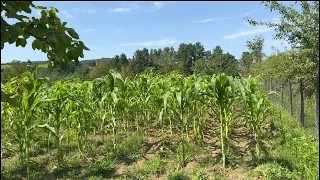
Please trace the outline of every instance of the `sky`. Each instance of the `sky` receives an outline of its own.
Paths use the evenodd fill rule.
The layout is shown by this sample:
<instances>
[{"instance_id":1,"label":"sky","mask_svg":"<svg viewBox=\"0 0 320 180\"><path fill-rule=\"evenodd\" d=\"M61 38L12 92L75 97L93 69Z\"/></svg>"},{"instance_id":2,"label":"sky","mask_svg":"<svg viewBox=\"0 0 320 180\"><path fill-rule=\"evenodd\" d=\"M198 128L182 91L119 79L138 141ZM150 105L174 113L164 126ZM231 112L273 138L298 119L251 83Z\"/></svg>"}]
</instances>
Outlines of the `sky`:
<instances>
[{"instance_id":1,"label":"sky","mask_svg":"<svg viewBox=\"0 0 320 180\"><path fill-rule=\"evenodd\" d=\"M256 20L275 22L279 21L280 15L276 12L270 12L261 2L255 1L224 1L226 2L193 1L178 2L162 1L155 2L149 1L139 1L133 2L117 1L111 2L95 1L34 1L34 5L48 6L52 6L58 9L61 20L67 22L67 26L75 29L84 43L90 50L84 52L84 58L79 60L96 59L104 57L112 57L124 53L131 58L136 50L146 48L151 49L168 47L172 46L177 50L180 43L194 43L199 42L204 46L205 50L213 50L217 45L221 46L224 52L229 52L238 59L241 57L242 52L247 51L246 41L260 35L264 38L264 53L269 56L273 51L272 46L282 51L288 46L287 42L272 39L275 33L274 29L258 26L251 26L246 22L245 17L250 17ZM43 61L47 60L46 54L38 50L34 50L30 47L33 40L29 39L25 48L15 46L15 44L5 44L5 48L1 50L1 62L4 63L14 60L26 61L29 59L32 61ZM31 15L36 17L40 17L40 12L34 10ZM10 19L6 22L10 23Z\"/></svg>"}]
</instances>

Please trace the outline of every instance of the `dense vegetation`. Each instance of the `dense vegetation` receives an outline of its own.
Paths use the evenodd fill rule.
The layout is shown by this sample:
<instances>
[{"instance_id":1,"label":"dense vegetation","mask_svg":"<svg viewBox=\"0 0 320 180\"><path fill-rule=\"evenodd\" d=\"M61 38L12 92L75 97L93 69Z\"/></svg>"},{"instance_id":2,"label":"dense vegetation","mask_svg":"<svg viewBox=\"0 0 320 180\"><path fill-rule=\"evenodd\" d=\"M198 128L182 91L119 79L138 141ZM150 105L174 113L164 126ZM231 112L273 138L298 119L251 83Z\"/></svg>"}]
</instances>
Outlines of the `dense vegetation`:
<instances>
[{"instance_id":1,"label":"dense vegetation","mask_svg":"<svg viewBox=\"0 0 320 180\"><path fill-rule=\"evenodd\" d=\"M104 179L108 178L129 179L221 179L319 179L319 130L319 92L318 55L319 2L300 2L301 12L292 7L287 7L277 2L263 2L271 10L279 10L283 20L278 24L274 23L258 22L248 19L250 24L276 27L277 33L275 38L286 39L292 46L292 51L276 52L270 56L265 56L263 52L264 39L260 36L247 41L248 52L243 52L241 59L237 59L229 53L225 53L219 45L211 51L206 51L201 43L189 44L182 43L176 51L173 47L137 50L131 59L124 54L97 60L78 61L78 57L83 57L83 50L88 50L74 30L65 26L56 15L57 9L36 6L31 2L13 2L5 1L0 4L7 18L14 18L20 22L10 25L1 17L1 30L2 50L7 42L25 47L26 41L30 36L35 38L32 44L33 49L39 49L48 54L49 62L24 62L14 61L1 67L1 177L5 179L19 179L23 177L30 179ZM41 9L41 18L27 20L27 16L16 14L20 12L30 13L32 8Z\"/></svg>"}]
</instances>

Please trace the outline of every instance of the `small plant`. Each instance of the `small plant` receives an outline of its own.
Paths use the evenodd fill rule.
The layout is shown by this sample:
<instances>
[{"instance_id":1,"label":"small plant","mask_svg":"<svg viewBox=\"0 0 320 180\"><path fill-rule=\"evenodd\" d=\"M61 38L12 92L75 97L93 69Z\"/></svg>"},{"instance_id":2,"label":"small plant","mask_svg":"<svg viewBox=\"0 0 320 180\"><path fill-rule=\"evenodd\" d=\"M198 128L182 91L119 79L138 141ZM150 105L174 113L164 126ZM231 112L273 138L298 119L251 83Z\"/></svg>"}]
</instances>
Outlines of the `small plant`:
<instances>
[{"instance_id":1,"label":"small plant","mask_svg":"<svg viewBox=\"0 0 320 180\"><path fill-rule=\"evenodd\" d=\"M192 179L193 180L208 180L208 178L205 173L203 169L199 168L195 170L195 173Z\"/></svg>"},{"instance_id":2,"label":"small plant","mask_svg":"<svg viewBox=\"0 0 320 180\"><path fill-rule=\"evenodd\" d=\"M294 176L294 174L289 170L283 167L276 163L268 163L258 166L255 170L255 172L259 174L261 176L267 180L280 179L285 179L283 180L290 179L300 179L296 176Z\"/></svg>"},{"instance_id":3,"label":"small plant","mask_svg":"<svg viewBox=\"0 0 320 180\"><path fill-rule=\"evenodd\" d=\"M161 157L157 155L157 156L154 157L146 162L146 166L147 170L150 174L162 174L165 170L165 162L164 160L160 158Z\"/></svg>"},{"instance_id":4,"label":"small plant","mask_svg":"<svg viewBox=\"0 0 320 180\"><path fill-rule=\"evenodd\" d=\"M178 163L177 166L182 167L179 165L184 164L186 165L188 162L195 154L199 148L196 145L196 144L190 141L191 142L185 142L184 151L184 153L182 148L181 146L178 147L177 162ZM182 156L182 154L183 152L184 154L184 156ZM181 158L184 157L184 159Z\"/></svg>"},{"instance_id":5,"label":"small plant","mask_svg":"<svg viewBox=\"0 0 320 180\"><path fill-rule=\"evenodd\" d=\"M143 143L143 136L140 134L134 134L129 136L121 142L117 149L117 153L115 154L114 155L115 158L122 159L127 159L134 160L139 158L142 154L141 150L139 149L142 147Z\"/></svg>"},{"instance_id":6,"label":"small plant","mask_svg":"<svg viewBox=\"0 0 320 180\"><path fill-rule=\"evenodd\" d=\"M177 170L169 173L167 177L168 179L169 180L188 180L190 179L186 172L185 171L180 169L181 170Z\"/></svg>"},{"instance_id":7,"label":"small plant","mask_svg":"<svg viewBox=\"0 0 320 180\"><path fill-rule=\"evenodd\" d=\"M106 158L104 161L95 163L91 165L81 173L84 174L85 177L91 176L101 176L107 178L111 176L115 171L116 163L114 160L110 160L109 158Z\"/></svg>"},{"instance_id":8,"label":"small plant","mask_svg":"<svg viewBox=\"0 0 320 180\"><path fill-rule=\"evenodd\" d=\"M133 165L132 167L128 169L128 175L130 178L137 179L144 179L148 178L152 175L156 175L157 176L161 174L165 171L165 161L160 158L161 157L157 155L151 159L146 161L146 163L142 166Z\"/></svg>"}]
</instances>

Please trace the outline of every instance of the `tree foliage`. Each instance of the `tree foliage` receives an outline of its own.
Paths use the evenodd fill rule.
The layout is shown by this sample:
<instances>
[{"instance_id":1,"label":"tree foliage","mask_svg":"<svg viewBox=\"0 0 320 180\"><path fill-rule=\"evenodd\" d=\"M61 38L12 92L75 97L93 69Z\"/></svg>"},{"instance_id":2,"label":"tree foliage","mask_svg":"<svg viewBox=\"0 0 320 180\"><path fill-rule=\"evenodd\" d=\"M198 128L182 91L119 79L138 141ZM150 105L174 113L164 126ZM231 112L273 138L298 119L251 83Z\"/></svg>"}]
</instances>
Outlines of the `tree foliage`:
<instances>
[{"instance_id":1,"label":"tree foliage","mask_svg":"<svg viewBox=\"0 0 320 180\"><path fill-rule=\"evenodd\" d=\"M245 43L247 43L247 46L251 52L252 57L253 59L253 63L256 63L261 62L264 55L262 49L263 51L263 47L264 39L261 37L263 36L256 36L256 37L251 40L251 41L249 40Z\"/></svg>"},{"instance_id":2,"label":"tree foliage","mask_svg":"<svg viewBox=\"0 0 320 180\"><path fill-rule=\"evenodd\" d=\"M33 50L40 50L44 53L46 53L49 61L49 68L56 65L63 68L66 68L67 64L73 60L78 63L80 57L84 58L83 50L89 50L79 38L79 36L74 29L67 27L67 22L62 22L57 15L58 9L50 6L50 10L46 7L34 5L32 1L1 1L1 13L5 16L1 15L1 49L4 49L6 43L13 44L14 42L18 48L18 46L25 47L29 38L33 38L32 46ZM26 16L36 10L40 10L42 14L40 18ZM6 19L12 19L17 22L12 24L7 23Z\"/></svg>"},{"instance_id":3,"label":"tree foliage","mask_svg":"<svg viewBox=\"0 0 320 180\"><path fill-rule=\"evenodd\" d=\"M274 39L282 39L286 40L291 44L293 48L303 49L304 53L308 53L308 57L310 57L310 61L305 61L301 63L314 69L318 68L319 62L319 1L303 1L295 2L295 5L299 5L299 8L295 8L294 5L286 6L279 2L275 1L266 1L262 3L271 11L278 11L281 16L281 22L270 22L256 21L250 18L247 18L247 21L251 24L255 26L257 25L275 28L276 32ZM318 76L318 72L314 75ZM306 65L307 62L310 65Z\"/></svg>"}]
</instances>

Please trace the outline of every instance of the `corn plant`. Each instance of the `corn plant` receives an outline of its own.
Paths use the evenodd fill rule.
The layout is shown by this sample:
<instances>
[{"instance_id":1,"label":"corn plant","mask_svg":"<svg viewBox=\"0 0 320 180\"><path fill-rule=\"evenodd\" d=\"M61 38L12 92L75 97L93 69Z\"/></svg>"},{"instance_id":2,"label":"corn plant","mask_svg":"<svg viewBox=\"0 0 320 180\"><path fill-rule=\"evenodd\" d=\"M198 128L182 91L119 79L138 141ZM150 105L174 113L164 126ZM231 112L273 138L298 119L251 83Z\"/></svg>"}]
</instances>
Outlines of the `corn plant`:
<instances>
[{"instance_id":1,"label":"corn plant","mask_svg":"<svg viewBox=\"0 0 320 180\"><path fill-rule=\"evenodd\" d=\"M16 117L17 118L13 118L11 123L14 130L19 143L20 157L20 161L22 166L26 163L27 177L30 180L30 156L29 152L32 140L36 131L36 129L41 128L47 125L38 124L42 122L40 122L35 120L35 115L39 107L43 102L52 100L43 98L40 94L43 89L43 85L47 79L43 78L37 78L38 67L36 70L31 74L30 72L26 72L22 74L22 78L18 80L17 85L17 89L16 96L18 113Z\"/></svg>"},{"instance_id":2,"label":"corn plant","mask_svg":"<svg viewBox=\"0 0 320 180\"><path fill-rule=\"evenodd\" d=\"M270 94L275 94L272 92L267 93L264 91L257 91L259 84L257 80L250 77L248 79L244 79L245 89L246 90L245 101L246 106L245 107L246 111L245 112L245 126L248 125L253 130L256 143L256 155L259 159L260 155L261 145L261 130L266 118L266 113L269 109L269 107L266 101L267 101L266 96Z\"/></svg>"},{"instance_id":3,"label":"corn plant","mask_svg":"<svg viewBox=\"0 0 320 180\"><path fill-rule=\"evenodd\" d=\"M49 104L48 102L46 107L44 107L44 108L46 112L51 115L52 119L48 118L47 126L50 133L54 136L55 140L55 147L57 148L58 152L57 156L58 160L58 169L60 169L62 165L63 158L63 154L62 147L61 143L65 133L63 132L62 131L61 126L65 123L66 123L67 118L66 113L71 112L64 108L66 108L69 100L68 97L68 91L66 83L62 83L58 81L55 84L52 88L52 91L50 92L51 96L50 97L55 100Z\"/></svg>"},{"instance_id":4,"label":"corn plant","mask_svg":"<svg viewBox=\"0 0 320 180\"><path fill-rule=\"evenodd\" d=\"M190 97L191 99L192 89L193 91L192 87L187 84L189 82L187 81L180 81L180 85L179 89L175 92L175 97L177 104L178 108L177 108L176 112L180 117L181 126L180 129L180 135L182 147L182 166L185 166L186 164L186 155L185 148L187 141L187 132L189 120L188 113L188 109L190 108L191 104Z\"/></svg>"},{"instance_id":5,"label":"corn plant","mask_svg":"<svg viewBox=\"0 0 320 180\"><path fill-rule=\"evenodd\" d=\"M162 95L163 103L163 105L160 111L159 116L159 121L161 129L162 144L162 148L164 148L164 133L165 125L163 119L163 117L166 113L168 103L168 99L170 95L170 91L167 91L166 93Z\"/></svg>"},{"instance_id":6,"label":"corn plant","mask_svg":"<svg viewBox=\"0 0 320 180\"><path fill-rule=\"evenodd\" d=\"M73 129L76 133L76 139L78 143L78 149L81 155L83 155L87 140L87 135L91 130L91 126L92 128L93 124L90 120L92 112L93 112L90 107L79 98L79 95L77 99L74 95L70 94L68 98L71 100L67 105L66 109L68 113L71 123L72 131Z\"/></svg>"},{"instance_id":7,"label":"corn plant","mask_svg":"<svg viewBox=\"0 0 320 180\"><path fill-rule=\"evenodd\" d=\"M232 108L234 104L235 100L235 95L234 86L235 84L233 79L231 76L227 76L223 74L221 74L217 76L213 76L211 79L211 85L207 87L207 92L203 93L203 94L215 99L215 104L218 108L219 115L220 119L220 133L221 147L222 155L223 167L225 167L226 161L226 151L228 147L229 133L229 126L231 120L233 120L229 118L231 113L232 113Z\"/></svg>"}]
</instances>

